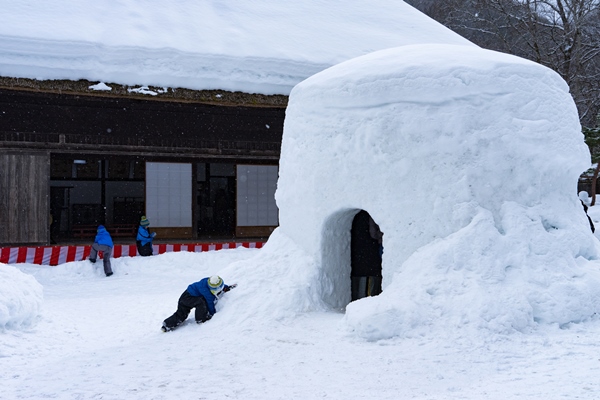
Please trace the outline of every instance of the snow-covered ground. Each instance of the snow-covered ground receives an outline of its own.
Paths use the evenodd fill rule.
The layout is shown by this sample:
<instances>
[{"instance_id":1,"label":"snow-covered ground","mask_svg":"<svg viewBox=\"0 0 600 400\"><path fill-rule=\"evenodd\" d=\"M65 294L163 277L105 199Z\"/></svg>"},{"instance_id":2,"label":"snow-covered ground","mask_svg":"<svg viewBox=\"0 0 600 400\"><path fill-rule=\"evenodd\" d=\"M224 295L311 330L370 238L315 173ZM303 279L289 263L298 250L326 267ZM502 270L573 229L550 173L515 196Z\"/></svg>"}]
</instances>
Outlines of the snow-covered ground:
<instances>
[{"instance_id":1,"label":"snow-covered ground","mask_svg":"<svg viewBox=\"0 0 600 400\"><path fill-rule=\"evenodd\" d=\"M12 266L0 264L0 274L4 279L9 273L13 280L0 280L0 293L41 290L31 276L43 286L43 300L33 297L32 302L41 301L41 310L22 304L14 312L32 325L11 325L2 308L10 305L0 295L0 398L5 399L248 399L427 399L598 399L600 392L600 319L567 326L545 325L525 334L494 335L453 332L434 332L428 336L368 342L360 339L345 329L343 310L312 312L274 320L259 312L253 317L240 318L238 312L248 294L262 300L268 297L272 287L286 284L279 281L263 282L264 291L245 294L243 276L251 276L252 258L264 250L240 248L206 253L168 253L149 258L125 257L113 261L114 275L106 279L101 266L82 261L52 267L23 264ZM187 323L174 332L162 333L159 329L163 319L174 312L178 297L188 284L214 273L221 274L228 284L231 276L237 276L240 286L220 300L218 313L206 324ZM600 211L592 207L591 214L600 226Z\"/></svg>"}]
</instances>

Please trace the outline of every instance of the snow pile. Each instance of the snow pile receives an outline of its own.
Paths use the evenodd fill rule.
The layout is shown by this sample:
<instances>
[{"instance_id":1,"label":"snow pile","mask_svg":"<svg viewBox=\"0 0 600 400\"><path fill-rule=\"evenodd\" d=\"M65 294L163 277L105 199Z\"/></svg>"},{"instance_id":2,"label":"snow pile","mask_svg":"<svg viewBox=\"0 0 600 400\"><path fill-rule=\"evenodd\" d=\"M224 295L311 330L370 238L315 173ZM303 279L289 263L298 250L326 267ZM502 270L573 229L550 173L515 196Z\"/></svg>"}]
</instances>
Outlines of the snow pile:
<instances>
[{"instance_id":1,"label":"snow pile","mask_svg":"<svg viewBox=\"0 0 600 400\"><path fill-rule=\"evenodd\" d=\"M18 269L5 264L0 264L0 307L0 332L9 329L18 330L29 327L36 323L39 315L43 298L43 288L32 276L24 273Z\"/></svg>"},{"instance_id":2,"label":"snow pile","mask_svg":"<svg viewBox=\"0 0 600 400\"><path fill-rule=\"evenodd\" d=\"M235 312L229 312L226 317L228 322L233 323L243 320L252 325L262 320L267 325L271 319L280 320L294 317L302 313L316 310L329 310L321 298L321 291L319 283L321 278L314 261L292 241L276 229L265 245L255 257L230 264L221 272L223 277L227 277L226 282L236 282L240 285L235 289L234 306Z\"/></svg>"},{"instance_id":3,"label":"snow pile","mask_svg":"<svg viewBox=\"0 0 600 400\"><path fill-rule=\"evenodd\" d=\"M256 261L259 283L275 275L287 289L274 291L263 308L301 310L344 307L350 302L350 229L353 216L361 209L368 211L384 232L383 294L354 302L347 307L346 326L368 340L425 334L437 326L450 331L459 327L489 330L495 332L525 331L538 323L563 324L582 321L600 310L599 246L589 227L576 191L578 175L589 166L589 152L583 141L576 110L565 82L551 70L520 58L466 46L424 45L385 50L342 63L312 77L293 88L286 116L276 197L280 211L280 226Z\"/></svg>"},{"instance_id":4,"label":"snow pile","mask_svg":"<svg viewBox=\"0 0 600 400\"><path fill-rule=\"evenodd\" d=\"M181 2L152 0L119 2L108 0L95 0L93 5L74 0L23 1L3 3L0 15L0 76L42 79L82 79L123 84L198 89L216 89L268 94L288 94L293 86L315 73L335 64L376 50L414 43L438 43L471 44L468 41L401 1L393 2L383 0L334 2L311 0L290 3L277 0L241 0L229 5L220 0Z\"/></svg>"},{"instance_id":5,"label":"snow pile","mask_svg":"<svg viewBox=\"0 0 600 400\"><path fill-rule=\"evenodd\" d=\"M89 86L89 89L97 91L110 91L113 89L101 81L100 83L93 85Z\"/></svg>"}]
</instances>

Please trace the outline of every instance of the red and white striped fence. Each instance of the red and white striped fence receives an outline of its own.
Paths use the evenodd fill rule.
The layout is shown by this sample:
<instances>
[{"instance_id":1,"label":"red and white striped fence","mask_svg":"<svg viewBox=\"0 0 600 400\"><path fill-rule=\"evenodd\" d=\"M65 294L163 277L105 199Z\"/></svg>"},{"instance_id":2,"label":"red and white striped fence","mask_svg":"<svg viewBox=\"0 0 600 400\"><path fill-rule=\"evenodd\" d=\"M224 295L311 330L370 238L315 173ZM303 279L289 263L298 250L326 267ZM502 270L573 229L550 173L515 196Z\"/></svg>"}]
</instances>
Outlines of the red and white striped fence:
<instances>
[{"instance_id":1,"label":"red and white striped fence","mask_svg":"<svg viewBox=\"0 0 600 400\"><path fill-rule=\"evenodd\" d=\"M87 259L90 253L91 245L83 245L79 246L73 245L71 246L50 246L28 247L0 247L0 263L8 264L25 263L54 266L73 261L79 261ZM261 248L265 242L228 242L226 243L177 244L159 244L153 245L153 254L162 254L168 252L178 252L182 251L195 252L215 251L225 249L231 249L239 247L252 248ZM137 250L135 245L123 245L115 244L112 255L113 258L118 258L124 256L137 256Z\"/></svg>"}]
</instances>

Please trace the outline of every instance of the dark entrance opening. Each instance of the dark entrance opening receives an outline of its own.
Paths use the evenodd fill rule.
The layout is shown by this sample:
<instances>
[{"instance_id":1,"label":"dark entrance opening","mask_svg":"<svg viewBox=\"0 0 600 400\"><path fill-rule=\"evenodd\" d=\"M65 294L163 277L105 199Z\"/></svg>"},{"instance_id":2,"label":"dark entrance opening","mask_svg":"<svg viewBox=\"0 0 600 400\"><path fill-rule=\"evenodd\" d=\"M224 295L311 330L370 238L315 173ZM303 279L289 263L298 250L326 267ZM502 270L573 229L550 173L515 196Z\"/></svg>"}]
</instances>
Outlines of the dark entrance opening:
<instances>
[{"instance_id":1,"label":"dark entrance opening","mask_svg":"<svg viewBox=\"0 0 600 400\"><path fill-rule=\"evenodd\" d=\"M382 274L383 234L379 227L366 211L362 210L355 215L352 223L351 234L351 302L367 296L375 296L381 293L382 289Z\"/></svg>"},{"instance_id":2,"label":"dark entrance opening","mask_svg":"<svg viewBox=\"0 0 600 400\"><path fill-rule=\"evenodd\" d=\"M197 163L197 204L198 208L197 221L197 234L199 238L215 239L216 238L231 239L235 238L236 179L235 164L231 163Z\"/></svg>"}]
</instances>

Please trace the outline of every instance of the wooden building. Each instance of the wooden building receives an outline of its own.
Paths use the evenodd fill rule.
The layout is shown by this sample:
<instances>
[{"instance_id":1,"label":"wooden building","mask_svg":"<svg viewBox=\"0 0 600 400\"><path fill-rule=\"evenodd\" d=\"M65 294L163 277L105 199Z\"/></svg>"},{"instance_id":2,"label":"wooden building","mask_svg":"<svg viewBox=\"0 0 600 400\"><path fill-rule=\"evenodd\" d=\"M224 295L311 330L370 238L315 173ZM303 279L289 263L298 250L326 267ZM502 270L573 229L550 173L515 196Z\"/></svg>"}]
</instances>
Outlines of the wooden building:
<instances>
[{"instance_id":1,"label":"wooden building","mask_svg":"<svg viewBox=\"0 0 600 400\"><path fill-rule=\"evenodd\" d=\"M139 91L112 84L110 92L91 90L93 82L46 81L0 78L0 245L40 245L93 237L96 225L103 224L113 229L113 236L132 239L141 215L147 215L158 238L175 240L213 238L267 237L278 223L274 194L287 96L255 95L217 91L199 91L149 88Z\"/></svg>"}]
</instances>

